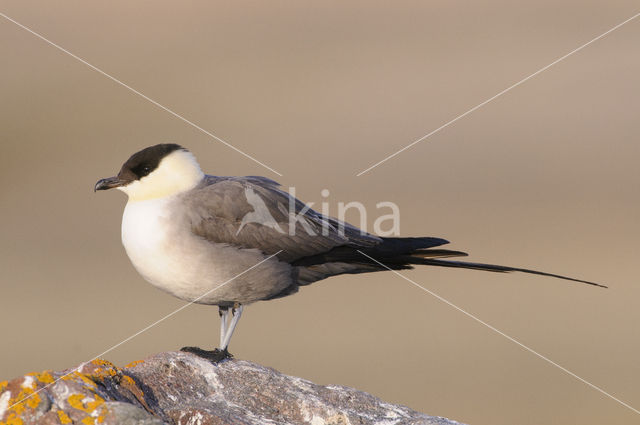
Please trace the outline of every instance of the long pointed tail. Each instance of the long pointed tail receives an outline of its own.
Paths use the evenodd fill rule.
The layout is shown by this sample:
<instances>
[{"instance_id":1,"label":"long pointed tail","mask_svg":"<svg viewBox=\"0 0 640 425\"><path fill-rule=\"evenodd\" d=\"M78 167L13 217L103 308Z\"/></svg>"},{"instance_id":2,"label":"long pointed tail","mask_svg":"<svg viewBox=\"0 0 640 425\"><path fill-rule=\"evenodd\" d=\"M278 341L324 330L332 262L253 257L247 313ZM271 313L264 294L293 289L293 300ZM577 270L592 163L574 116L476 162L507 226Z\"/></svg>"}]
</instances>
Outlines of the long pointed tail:
<instances>
[{"instance_id":1,"label":"long pointed tail","mask_svg":"<svg viewBox=\"0 0 640 425\"><path fill-rule=\"evenodd\" d=\"M498 265L480 263L457 261L428 258L414 257L413 256L409 258L409 264L438 266L443 267L460 268L498 272L521 272L531 274L546 276L583 283L600 287L607 288L607 286L594 282L578 279L556 274L522 268Z\"/></svg>"},{"instance_id":2,"label":"long pointed tail","mask_svg":"<svg viewBox=\"0 0 640 425\"><path fill-rule=\"evenodd\" d=\"M363 273L390 269L394 270L411 269L415 265L424 265L455 268L462 268L495 272L520 272L550 277L587 284L604 288L608 287L598 283L540 271L516 267L462 261L446 260L441 258L467 256L465 252L443 249L442 245L448 244L448 240L432 237L395 237L393 238L382 238L384 242L372 247L340 246L321 254L302 258L292 262L292 265L313 270L316 274L308 282L335 275L347 273ZM332 264L340 266L332 267L327 266Z\"/></svg>"}]
</instances>

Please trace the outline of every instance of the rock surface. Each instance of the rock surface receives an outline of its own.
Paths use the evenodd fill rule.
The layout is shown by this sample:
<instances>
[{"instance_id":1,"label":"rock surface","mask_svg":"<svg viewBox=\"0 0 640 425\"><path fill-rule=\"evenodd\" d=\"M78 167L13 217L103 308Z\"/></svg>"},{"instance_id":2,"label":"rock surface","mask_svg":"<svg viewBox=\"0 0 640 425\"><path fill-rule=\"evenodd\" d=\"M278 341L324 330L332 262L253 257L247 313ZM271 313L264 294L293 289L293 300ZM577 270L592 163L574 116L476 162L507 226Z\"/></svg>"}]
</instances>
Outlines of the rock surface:
<instances>
[{"instance_id":1,"label":"rock surface","mask_svg":"<svg viewBox=\"0 0 640 425\"><path fill-rule=\"evenodd\" d=\"M70 371L32 373L8 382L0 382L0 424L90 424L159 425L163 424L202 425L231 424L236 425L279 424L345 425L352 424L411 424L450 425L459 423L442 418L429 416L403 406L389 404L369 394L342 386L321 386L302 379L281 374L275 370L242 360L228 360L215 364L189 353L167 351L120 368L104 360L95 360Z\"/></svg>"}]
</instances>

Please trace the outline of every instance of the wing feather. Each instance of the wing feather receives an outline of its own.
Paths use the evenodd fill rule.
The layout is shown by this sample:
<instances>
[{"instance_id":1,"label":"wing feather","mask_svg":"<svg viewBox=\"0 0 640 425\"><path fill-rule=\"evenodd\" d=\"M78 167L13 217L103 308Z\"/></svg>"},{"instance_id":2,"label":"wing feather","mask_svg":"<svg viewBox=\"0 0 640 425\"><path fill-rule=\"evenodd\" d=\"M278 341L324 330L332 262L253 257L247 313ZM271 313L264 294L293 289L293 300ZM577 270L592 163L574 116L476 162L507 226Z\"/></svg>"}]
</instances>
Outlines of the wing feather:
<instances>
[{"instance_id":1,"label":"wing feather","mask_svg":"<svg viewBox=\"0 0 640 425\"><path fill-rule=\"evenodd\" d=\"M283 251L277 257L284 261L291 262L300 258L324 253L338 246L369 247L379 244L382 240L351 225L320 214L281 189L275 181L262 177L253 176L241 177L225 177L207 176L204 182L186 195L182 201L188 204L192 231L197 235L211 242L227 244L247 249L258 249L268 255Z\"/></svg>"}]
</instances>

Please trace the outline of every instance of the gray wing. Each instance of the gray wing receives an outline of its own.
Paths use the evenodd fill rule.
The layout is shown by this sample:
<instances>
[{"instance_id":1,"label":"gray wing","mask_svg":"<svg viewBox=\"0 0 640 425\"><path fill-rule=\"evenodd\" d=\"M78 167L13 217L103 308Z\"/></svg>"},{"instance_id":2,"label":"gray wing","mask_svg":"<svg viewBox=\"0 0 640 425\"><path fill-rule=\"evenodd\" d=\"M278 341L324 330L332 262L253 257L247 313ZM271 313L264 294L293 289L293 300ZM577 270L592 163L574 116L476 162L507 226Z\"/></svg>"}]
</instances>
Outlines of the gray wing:
<instances>
[{"instance_id":1,"label":"gray wing","mask_svg":"<svg viewBox=\"0 0 640 425\"><path fill-rule=\"evenodd\" d=\"M339 246L370 247L379 244L382 240L353 226L330 217L325 216L309 208L305 204L279 188L279 183L264 177L251 176L245 177L226 177L206 176L205 181L184 197L193 233L214 243L223 243L248 249L258 249L266 254L270 255L282 250L277 256L281 260L291 262L303 257L320 254Z\"/></svg>"}]
</instances>

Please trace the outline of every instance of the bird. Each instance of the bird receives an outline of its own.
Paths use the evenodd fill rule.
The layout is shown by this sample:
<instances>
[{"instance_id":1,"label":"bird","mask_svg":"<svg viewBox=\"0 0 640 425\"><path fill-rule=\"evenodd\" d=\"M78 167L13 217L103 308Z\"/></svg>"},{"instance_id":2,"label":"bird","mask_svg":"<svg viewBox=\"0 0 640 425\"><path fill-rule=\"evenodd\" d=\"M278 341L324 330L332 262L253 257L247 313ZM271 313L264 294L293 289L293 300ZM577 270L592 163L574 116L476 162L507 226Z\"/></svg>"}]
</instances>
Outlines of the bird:
<instances>
[{"instance_id":1,"label":"bird","mask_svg":"<svg viewBox=\"0 0 640 425\"><path fill-rule=\"evenodd\" d=\"M319 213L281 188L274 180L259 176L217 176L204 173L194 155L187 149L175 143L162 143L142 149L129 157L116 176L101 179L94 185L94 192L116 188L128 196L122 219L121 237L126 253L137 272L152 285L187 302L218 306L220 318L220 346L212 351L189 346L181 349L217 361L230 357L228 346L245 306L255 302L277 299L295 294L300 288L333 276L395 270L411 269L418 265L470 269L497 272L521 272L552 277L607 288L602 284L545 272L516 267L452 260L447 258L467 256L465 252L442 248L448 241L438 237L383 237L374 235L338 219Z\"/></svg>"}]
</instances>

